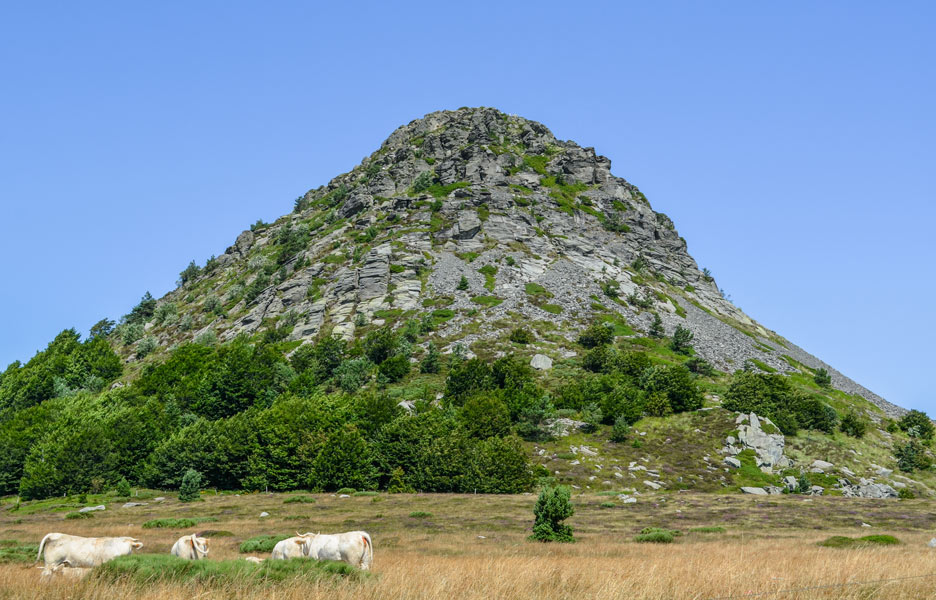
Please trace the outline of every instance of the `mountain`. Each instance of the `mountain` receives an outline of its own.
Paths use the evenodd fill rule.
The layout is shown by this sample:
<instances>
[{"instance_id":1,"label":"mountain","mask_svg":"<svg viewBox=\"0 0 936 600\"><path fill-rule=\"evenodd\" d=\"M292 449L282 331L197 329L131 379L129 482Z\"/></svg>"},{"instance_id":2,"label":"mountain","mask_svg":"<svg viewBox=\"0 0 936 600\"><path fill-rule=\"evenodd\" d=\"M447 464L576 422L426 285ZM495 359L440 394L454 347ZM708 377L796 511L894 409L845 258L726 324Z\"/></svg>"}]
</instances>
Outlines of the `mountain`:
<instances>
[{"instance_id":1,"label":"mountain","mask_svg":"<svg viewBox=\"0 0 936 600\"><path fill-rule=\"evenodd\" d=\"M636 186L612 174L610 160L573 142L557 140L544 125L487 108L435 112L395 130L377 151L352 170L297 199L294 212L269 225L261 224L239 234L234 244L199 274L159 301L175 304L180 314L196 314L197 329L183 334L175 324L152 331L162 347L212 331L223 341L281 322L293 323L289 339L309 340L325 331L353 339L357 324L394 323L437 306L455 313L436 334L448 352L456 343L488 358L511 349L504 331L520 323L550 332L536 336L535 347L554 360L575 355L578 332L598 315L616 314L637 332L647 332L657 313L668 335L679 325L693 331L695 352L720 370L733 371L748 363L763 371L787 373L825 368L834 388L864 397L894 418L905 412L762 325L723 298L712 275L700 270L670 217L655 211ZM223 314L205 320L205 304L221 301ZM458 289L463 276L469 287Z\"/></svg>"},{"instance_id":2,"label":"mountain","mask_svg":"<svg viewBox=\"0 0 936 600\"><path fill-rule=\"evenodd\" d=\"M487 108L435 112L401 127L357 167L296 199L292 213L242 232L223 254L182 270L178 288L157 300L147 294L118 324L106 319L94 326L87 341L68 329L25 364L15 363L0 375L0 495L18 492L25 499L105 489L121 481L162 489L177 487L189 468L217 489L379 489L398 491L518 493L544 482L615 494L622 502L674 490L820 494L882 498L934 494L933 424L924 414L891 404L743 313L723 296L710 272L698 268L669 216L656 212L636 186L612 174L610 161L590 148L556 139L544 125Z\"/></svg>"}]
</instances>

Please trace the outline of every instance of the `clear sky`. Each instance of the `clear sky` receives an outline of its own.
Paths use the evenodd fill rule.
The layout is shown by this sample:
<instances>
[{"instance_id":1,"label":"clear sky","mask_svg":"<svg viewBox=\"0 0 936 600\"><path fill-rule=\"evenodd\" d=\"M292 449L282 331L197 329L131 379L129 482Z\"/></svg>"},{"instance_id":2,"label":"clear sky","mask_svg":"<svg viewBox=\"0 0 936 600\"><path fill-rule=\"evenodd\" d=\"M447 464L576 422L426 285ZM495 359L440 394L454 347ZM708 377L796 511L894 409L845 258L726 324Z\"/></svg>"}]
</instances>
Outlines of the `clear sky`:
<instances>
[{"instance_id":1,"label":"clear sky","mask_svg":"<svg viewBox=\"0 0 936 600\"><path fill-rule=\"evenodd\" d=\"M295 197L356 165L398 126L434 110L485 105L540 121L562 139L572 139L611 158L613 172L639 186L657 210L671 215L695 258L748 314L897 404L936 413L932 389L934 268L933 240L936 158L936 6L932 2L715 2L348 3L280 2L7 2L0 10L0 274L0 364L27 359L67 326L85 332L98 318L124 315L148 289L157 297L170 290L186 263L221 253L249 223L288 213Z\"/></svg>"}]
</instances>

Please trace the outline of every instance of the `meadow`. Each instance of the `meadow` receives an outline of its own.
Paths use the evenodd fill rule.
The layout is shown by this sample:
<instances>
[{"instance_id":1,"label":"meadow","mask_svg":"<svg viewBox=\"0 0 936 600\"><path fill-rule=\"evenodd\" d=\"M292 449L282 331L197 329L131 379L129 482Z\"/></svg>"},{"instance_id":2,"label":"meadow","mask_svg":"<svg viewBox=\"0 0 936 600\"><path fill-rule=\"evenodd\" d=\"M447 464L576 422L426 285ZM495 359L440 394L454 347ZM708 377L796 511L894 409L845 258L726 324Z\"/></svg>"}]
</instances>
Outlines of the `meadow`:
<instances>
[{"instance_id":1,"label":"meadow","mask_svg":"<svg viewBox=\"0 0 936 600\"><path fill-rule=\"evenodd\" d=\"M80 505L73 499L63 498L18 504L8 497L0 507L0 597L44 600L132 598L141 600L251 598L354 600L384 598L539 598L543 599L626 598L646 599L743 597L782 591L765 597L796 598L936 598L936 551L925 546L936 530L936 519L930 500L876 500L791 496L762 498L732 494L670 493L641 496L635 504L622 504L612 496L592 493L573 495L576 513L569 521L578 540L573 544L544 544L527 540L532 522L533 495L378 494L342 498L328 494L204 494L200 502L180 503L173 496L154 503L157 492L146 491L132 499L149 505L121 509L124 500L109 496L89 496L88 504L105 504L108 509L89 518L64 518ZM210 560L221 561L269 554L240 552L241 543L256 536L309 531L328 533L355 529L368 530L374 542L374 563L369 576L357 573L259 580L245 572L214 576L200 581L90 577L80 582L58 581L39 585L39 570L31 566L39 539L53 531L89 536L133 536L144 542L144 553L165 554L180 535L203 530L210 539ZM873 534L895 535L902 543L890 546L821 547L817 544L833 536L859 537ZM674 528L682 533L672 544L635 543L634 538L644 527ZM203 522L162 521L163 527L142 525L159 519L199 519Z\"/></svg>"}]
</instances>

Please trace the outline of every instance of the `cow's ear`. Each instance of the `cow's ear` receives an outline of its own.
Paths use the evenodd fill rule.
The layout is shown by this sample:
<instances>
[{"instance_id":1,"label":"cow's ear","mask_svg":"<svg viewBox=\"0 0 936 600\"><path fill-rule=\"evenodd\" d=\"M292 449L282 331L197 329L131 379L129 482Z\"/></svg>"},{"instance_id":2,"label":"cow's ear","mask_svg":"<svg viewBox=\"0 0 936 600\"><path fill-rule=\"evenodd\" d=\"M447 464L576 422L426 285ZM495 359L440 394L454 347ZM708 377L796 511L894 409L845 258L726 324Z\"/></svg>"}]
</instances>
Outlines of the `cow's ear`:
<instances>
[{"instance_id":1,"label":"cow's ear","mask_svg":"<svg viewBox=\"0 0 936 600\"><path fill-rule=\"evenodd\" d=\"M305 540L301 538L294 540L297 545L301 545L303 544Z\"/></svg>"}]
</instances>

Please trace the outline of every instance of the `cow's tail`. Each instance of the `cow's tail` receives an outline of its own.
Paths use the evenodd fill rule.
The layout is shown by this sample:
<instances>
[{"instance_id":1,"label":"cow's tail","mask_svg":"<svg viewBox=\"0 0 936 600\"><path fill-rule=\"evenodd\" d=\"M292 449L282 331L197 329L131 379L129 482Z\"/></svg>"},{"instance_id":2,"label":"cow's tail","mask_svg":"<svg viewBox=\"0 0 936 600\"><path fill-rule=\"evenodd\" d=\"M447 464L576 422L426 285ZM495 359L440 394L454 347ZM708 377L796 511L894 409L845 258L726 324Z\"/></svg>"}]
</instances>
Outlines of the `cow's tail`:
<instances>
[{"instance_id":1,"label":"cow's tail","mask_svg":"<svg viewBox=\"0 0 936 600\"><path fill-rule=\"evenodd\" d=\"M364 551L362 555L360 566L361 570L368 570L373 560L373 552L372 543L369 534L365 532L362 532L362 540L364 544Z\"/></svg>"},{"instance_id":2,"label":"cow's tail","mask_svg":"<svg viewBox=\"0 0 936 600\"><path fill-rule=\"evenodd\" d=\"M40 543L36 560L30 568L38 563L41 559L43 555L44 547L46 542L53 534L49 533L42 539Z\"/></svg>"}]
</instances>

